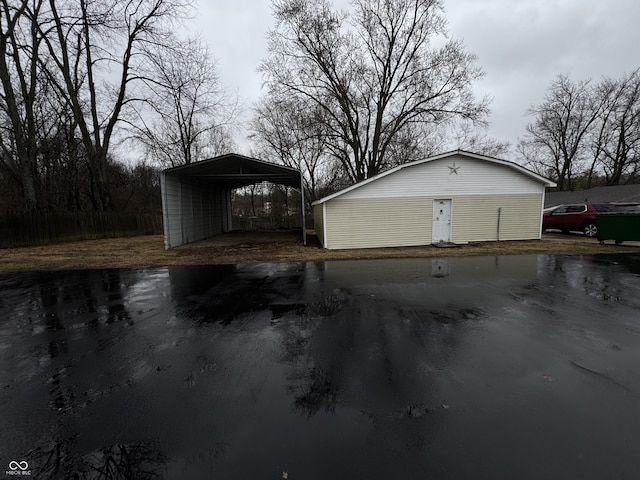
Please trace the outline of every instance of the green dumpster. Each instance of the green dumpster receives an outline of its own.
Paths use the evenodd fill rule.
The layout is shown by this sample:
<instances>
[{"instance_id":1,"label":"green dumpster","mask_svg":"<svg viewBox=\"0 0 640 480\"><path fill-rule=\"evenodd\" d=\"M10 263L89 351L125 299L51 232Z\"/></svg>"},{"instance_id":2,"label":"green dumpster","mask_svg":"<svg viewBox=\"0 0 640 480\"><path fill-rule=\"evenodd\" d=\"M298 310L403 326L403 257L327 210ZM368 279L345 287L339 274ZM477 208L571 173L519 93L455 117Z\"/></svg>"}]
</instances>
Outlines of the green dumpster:
<instances>
[{"instance_id":1,"label":"green dumpster","mask_svg":"<svg viewBox=\"0 0 640 480\"><path fill-rule=\"evenodd\" d=\"M625 241L640 241L640 214L636 213L608 213L596 215L597 233L597 238L602 245L605 240L614 240L617 245Z\"/></svg>"}]
</instances>

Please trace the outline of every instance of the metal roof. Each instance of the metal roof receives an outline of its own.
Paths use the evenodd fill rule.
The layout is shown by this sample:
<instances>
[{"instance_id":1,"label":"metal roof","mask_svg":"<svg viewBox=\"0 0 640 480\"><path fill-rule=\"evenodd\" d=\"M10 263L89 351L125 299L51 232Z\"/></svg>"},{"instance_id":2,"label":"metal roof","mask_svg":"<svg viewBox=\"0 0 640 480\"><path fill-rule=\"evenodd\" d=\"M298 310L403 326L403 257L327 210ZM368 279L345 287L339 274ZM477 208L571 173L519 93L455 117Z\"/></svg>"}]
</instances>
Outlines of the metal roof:
<instances>
[{"instance_id":1,"label":"metal roof","mask_svg":"<svg viewBox=\"0 0 640 480\"><path fill-rule=\"evenodd\" d=\"M456 150L428 158L400 165L385 172L353 185L333 194L318 200L313 203L313 205L321 204L355 189L362 187L370 183L392 174L402 169L411 167L438 160L456 155L460 155L493 163L503 165L526 175L542 183L547 187L554 187L557 185L550 180L535 173L513 162L473 153L461 150Z\"/></svg>"},{"instance_id":2,"label":"metal roof","mask_svg":"<svg viewBox=\"0 0 640 480\"><path fill-rule=\"evenodd\" d=\"M221 156L164 170L164 174L176 176L196 177L203 180L226 185L231 188L237 188L265 181L297 188L301 188L301 175L299 171L293 168L275 164L236 154L227 154Z\"/></svg>"}]
</instances>

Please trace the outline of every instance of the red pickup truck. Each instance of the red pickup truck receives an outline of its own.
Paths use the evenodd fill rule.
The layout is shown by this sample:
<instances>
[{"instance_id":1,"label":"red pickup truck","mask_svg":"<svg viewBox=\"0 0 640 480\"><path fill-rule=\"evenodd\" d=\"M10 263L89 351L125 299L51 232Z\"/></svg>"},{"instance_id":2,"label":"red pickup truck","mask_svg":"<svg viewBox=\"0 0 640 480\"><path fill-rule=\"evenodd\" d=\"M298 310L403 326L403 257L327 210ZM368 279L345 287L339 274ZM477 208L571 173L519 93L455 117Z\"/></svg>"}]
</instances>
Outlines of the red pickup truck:
<instances>
[{"instance_id":1,"label":"red pickup truck","mask_svg":"<svg viewBox=\"0 0 640 480\"><path fill-rule=\"evenodd\" d=\"M597 234L596 215L606 213L635 212L640 213L640 204L634 203L580 203L576 204L561 205L547 209L543 212L543 232L548 229L558 229L565 233L572 231L582 231L587 237L595 237Z\"/></svg>"}]
</instances>

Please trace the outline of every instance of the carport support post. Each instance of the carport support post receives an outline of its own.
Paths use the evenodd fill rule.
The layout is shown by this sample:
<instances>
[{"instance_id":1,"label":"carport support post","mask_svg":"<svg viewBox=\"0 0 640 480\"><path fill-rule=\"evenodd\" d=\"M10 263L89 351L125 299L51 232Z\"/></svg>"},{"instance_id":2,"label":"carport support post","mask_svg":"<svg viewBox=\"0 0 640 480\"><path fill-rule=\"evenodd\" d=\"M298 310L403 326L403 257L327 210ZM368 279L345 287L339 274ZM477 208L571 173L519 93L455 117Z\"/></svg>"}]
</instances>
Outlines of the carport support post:
<instances>
[{"instance_id":1,"label":"carport support post","mask_svg":"<svg viewBox=\"0 0 640 480\"><path fill-rule=\"evenodd\" d=\"M303 245L307 246L306 227L305 202L304 191L304 180L301 170L300 172L300 178L301 186L300 184L301 198L301 203L302 223Z\"/></svg>"}]
</instances>

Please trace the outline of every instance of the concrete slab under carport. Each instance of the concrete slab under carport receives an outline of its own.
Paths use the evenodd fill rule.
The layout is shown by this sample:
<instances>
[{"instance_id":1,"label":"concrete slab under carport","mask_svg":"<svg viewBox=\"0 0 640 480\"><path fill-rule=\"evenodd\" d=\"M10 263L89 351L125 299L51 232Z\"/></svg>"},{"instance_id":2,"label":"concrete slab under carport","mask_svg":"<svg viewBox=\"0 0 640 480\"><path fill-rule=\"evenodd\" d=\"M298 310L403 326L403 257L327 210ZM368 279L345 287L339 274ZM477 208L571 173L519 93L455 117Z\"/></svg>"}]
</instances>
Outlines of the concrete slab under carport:
<instances>
[{"instance_id":1,"label":"concrete slab under carport","mask_svg":"<svg viewBox=\"0 0 640 480\"><path fill-rule=\"evenodd\" d=\"M304 198L304 188L301 172L295 169L236 154L228 154L213 158L164 170L161 175L161 182L165 249L168 249L202 240L233 230L231 204L231 192L238 188L262 182L268 182L298 189L301 193L301 207L302 225L305 225ZM302 235L304 244L306 241L304 229Z\"/></svg>"},{"instance_id":2,"label":"concrete slab under carport","mask_svg":"<svg viewBox=\"0 0 640 480\"><path fill-rule=\"evenodd\" d=\"M219 247L232 246L244 244L254 244L277 243L289 244L294 245L301 241L302 237L302 231L298 229L290 230L234 230L201 240L180 246L175 248L184 249L210 247ZM307 232L307 236L311 235Z\"/></svg>"}]
</instances>

